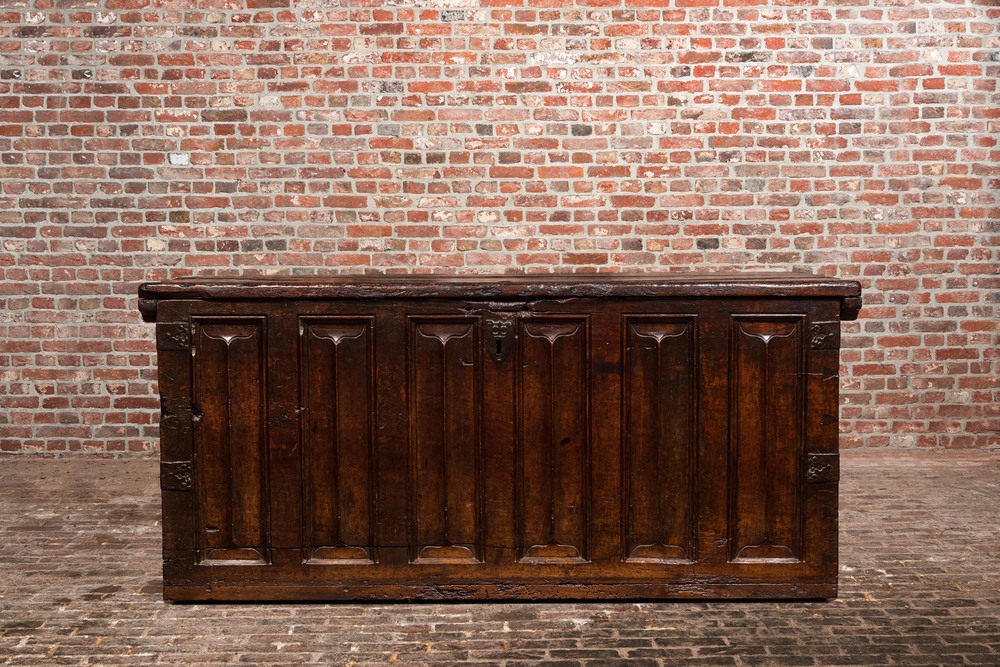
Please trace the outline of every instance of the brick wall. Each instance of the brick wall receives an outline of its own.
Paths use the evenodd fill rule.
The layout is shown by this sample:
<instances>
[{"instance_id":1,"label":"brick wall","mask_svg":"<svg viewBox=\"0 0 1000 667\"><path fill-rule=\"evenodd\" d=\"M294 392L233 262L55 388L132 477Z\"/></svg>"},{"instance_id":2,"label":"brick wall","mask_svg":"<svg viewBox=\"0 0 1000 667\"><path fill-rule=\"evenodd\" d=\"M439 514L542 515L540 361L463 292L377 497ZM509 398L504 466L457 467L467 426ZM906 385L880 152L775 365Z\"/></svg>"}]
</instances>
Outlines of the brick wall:
<instances>
[{"instance_id":1,"label":"brick wall","mask_svg":"<svg viewBox=\"0 0 1000 667\"><path fill-rule=\"evenodd\" d=\"M139 281L198 273L576 271L796 268L863 280L866 306L859 322L845 325L843 416L844 446L995 447L998 443L998 291L1000 7L981 0L3 0L0 9L0 451L155 451L157 412L151 326L139 323L134 292Z\"/></svg>"}]
</instances>

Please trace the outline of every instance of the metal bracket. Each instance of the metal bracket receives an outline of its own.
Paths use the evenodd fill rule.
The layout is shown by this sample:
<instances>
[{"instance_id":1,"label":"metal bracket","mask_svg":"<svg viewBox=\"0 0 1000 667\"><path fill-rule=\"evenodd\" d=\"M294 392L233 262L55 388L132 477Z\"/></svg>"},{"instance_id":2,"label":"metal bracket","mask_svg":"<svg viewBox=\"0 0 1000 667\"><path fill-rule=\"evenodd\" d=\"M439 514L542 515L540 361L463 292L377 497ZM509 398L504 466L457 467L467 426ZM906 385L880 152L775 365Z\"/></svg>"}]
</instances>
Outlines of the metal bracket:
<instances>
[{"instance_id":1,"label":"metal bracket","mask_svg":"<svg viewBox=\"0 0 1000 667\"><path fill-rule=\"evenodd\" d=\"M839 481L839 455L835 453L815 453L807 455L806 478L808 484L834 483Z\"/></svg>"},{"instance_id":2,"label":"metal bracket","mask_svg":"<svg viewBox=\"0 0 1000 667\"><path fill-rule=\"evenodd\" d=\"M183 461L185 462L161 462L160 469L160 485L162 490L179 491L190 491L192 488L193 470L193 466L191 462Z\"/></svg>"},{"instance_id":3,"label":"metal bracket","mask_svg":"<svg viewBox=\"0 0 1000 667\"><path fill-rule=\"evenodd\" d=\"M840 345L840 321L834 321L832 322L813 322L810 326L810 348L814 350L819 350L838 349Z\"/></svg>"},{"instance_id":4,"label":"metal bracket","mask_svg":"<svg viewBox=\"0 0 1000 667\"><path fill-rule=\"evenodd\" d=\"M184 322L163 322L156 325L156 347L160 350L189 350L191 346L191 336L188 324Z\"/></svg>"}]
</instances>

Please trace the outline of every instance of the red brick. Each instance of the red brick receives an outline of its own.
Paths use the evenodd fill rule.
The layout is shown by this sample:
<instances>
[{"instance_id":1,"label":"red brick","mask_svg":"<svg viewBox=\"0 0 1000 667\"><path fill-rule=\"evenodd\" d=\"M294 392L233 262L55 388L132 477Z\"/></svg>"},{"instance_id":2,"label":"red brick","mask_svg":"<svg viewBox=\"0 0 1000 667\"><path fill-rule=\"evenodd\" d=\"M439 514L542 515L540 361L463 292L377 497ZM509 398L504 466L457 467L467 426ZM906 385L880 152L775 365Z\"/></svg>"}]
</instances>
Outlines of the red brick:
<instances>
[{"instance_id":1,"label":"red brick","mask_svg":"<svg viewBox=\"0 0 1000 667\"><path fill-rule=\"evenodd\" d=\"M164 49L156 33L120 52L109 47L134 37L136 24L167 32L178 20L175 6L142 0L45 1L40 24L23 11L0 12L0 51L19 55L0 75L0 200L0 311L22 319L0 322L0 398L40 391L0 428L3 451L130 452L155 449L155 431L119 433L121 425L155 424L151 328L138 324L134 301L137 282L199 273L309 269L333 271L610 270L805 268L863 280L866 300L860 323L844 325L844 441L851 446L986 446L995 395L996 264L995 139L988 124L1000 116L988 102L990 63L977 51L991 27L960 7L894 6L882 12L850 1L843 17L814 6L806 23L759 0L586 0L582 6L603 9L600 35L593 35L564 1L542 0L515 7L489 2L482 12L374 4L296 9L292 0L185 0L184 35ZM914 26L931 19L949 27L932 39L942 61L915 61L910 50ZM31 424L61 427L55 415L75 411L78 431L44 431ZM854 41L836 42L846 16L857 29ZM893 414L876 418L861 406L891 406ZM957 386L980 392L974 400L950 396ZM222 53L203 48L221 39L234 47ZM109 396L123 397L125 409L112 409Z\"/></svg>"}]
</instances>

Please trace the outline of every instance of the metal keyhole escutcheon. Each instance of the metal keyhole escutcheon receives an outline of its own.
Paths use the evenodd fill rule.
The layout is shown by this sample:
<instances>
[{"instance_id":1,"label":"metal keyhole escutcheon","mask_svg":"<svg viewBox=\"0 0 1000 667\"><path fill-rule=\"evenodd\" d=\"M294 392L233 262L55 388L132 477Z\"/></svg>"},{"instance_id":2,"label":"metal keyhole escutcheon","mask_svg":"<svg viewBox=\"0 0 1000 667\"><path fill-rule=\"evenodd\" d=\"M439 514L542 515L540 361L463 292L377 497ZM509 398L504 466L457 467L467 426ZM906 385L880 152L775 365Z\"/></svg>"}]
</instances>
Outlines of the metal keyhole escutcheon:
<instances>
[{"instance_id":1,"label":"metal keyhole escutcheon","mask_svg":"<svg viewBox=\"0 0 1000 667\"><path fill-rule=\"evenodd\" d=\"M502 363L508 356L513 346L514 332L514 318L510 316L494 316L486 319L487 337L487 350L492 359L497 363Z\"/></svg>"}]
</instances>

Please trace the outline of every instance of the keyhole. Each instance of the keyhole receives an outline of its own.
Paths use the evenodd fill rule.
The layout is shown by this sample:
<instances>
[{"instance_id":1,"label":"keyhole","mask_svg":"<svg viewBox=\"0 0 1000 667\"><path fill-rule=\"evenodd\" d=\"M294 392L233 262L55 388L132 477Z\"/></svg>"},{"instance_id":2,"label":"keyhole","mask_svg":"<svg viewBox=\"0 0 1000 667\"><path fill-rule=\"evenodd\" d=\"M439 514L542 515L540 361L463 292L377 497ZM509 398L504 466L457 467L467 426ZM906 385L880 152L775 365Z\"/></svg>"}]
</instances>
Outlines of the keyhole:
<instances>
[{"instance_id":1,"label":"keyhole","mask_svg":"<svg viewBox=\"0 0 1000 667\"><path fill-rule=\"evenodd\" d=\"M496 339L495 342L495 354L499 357L502 353L502 340L500 339Z\"/></svg>"}]
</instances>

